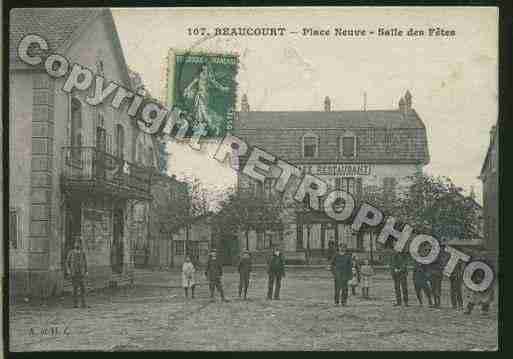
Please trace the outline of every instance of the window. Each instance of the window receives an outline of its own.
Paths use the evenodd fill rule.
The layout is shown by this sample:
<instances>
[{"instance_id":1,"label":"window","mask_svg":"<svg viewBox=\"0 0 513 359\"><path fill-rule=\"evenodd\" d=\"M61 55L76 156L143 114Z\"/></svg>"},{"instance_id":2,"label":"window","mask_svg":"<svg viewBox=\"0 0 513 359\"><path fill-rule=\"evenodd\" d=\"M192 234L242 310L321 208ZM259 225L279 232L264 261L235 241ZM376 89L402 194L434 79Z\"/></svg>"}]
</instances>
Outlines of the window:
<instances>
[{"instance_id":1,"label":"window","mask_svg":"<svg viewBox=\"0 0 513 359\"><path fill-rule=\"evenodd\" d=\"M269 199L270 198L272 194L272 190L274 182L275 181L271 178L265 178L265 180L263 186L265 188L263 188L265 195L265 197Z\"/></svg>"},{"instance_id":2,"label":"window","mask_svg":"<svg viewBox=\"0 0 513 359\"><path fill-rule=\"evenodd\" d=\"M179 240L175 241L175 255L184 255L184 241L182 240Z\"/></svg>"},{"instance_id":3,"label":"window","mask_svg":"<svg viewBox=\"0 0 513 359\"><path fill-rule=\"evenodd\" d=\"M76 98L71 98L71 110L70 114L71 118L70 146L75 147L79 147L83 144L81 142L82 119L82 105L80 101Z\"/></svg>"},{"instance_id":4,"label":"window","mask_svg":"<svg viewBox=\"0 0 513 359\"><path fill-rule=\"evenodd\" d=\"M356 137L353 133L349 132L343 135L340 140L340 148L342 157L351 158L356 157Z\"/></svg>"},{"instance_id":5,"label":"window","mask_svg":"<svg viewBox=\"0 0 513 359\"><path fill-rule=\"evenodd\" d=\"M143 164L143 146L142 142L138 142L137 147L137 157L136 162L141 165Z\"/></svg>"},{"instance_id":6,"label":"window","mask_svg":"<svg viewBox=\"0 0 513 359\"><path fill-rule=\"evenodd\" d=\"M152 147L148 147L146 153L146 165L150 167L154 166L153 165L153 151Z\"/></svg>"},{"instance_id":7,"label":"window","mask_svg":"<svg viewBox=\"0 0 513 359\"><path fill-rule=\"evenodd\" d=\"M318 156L318 139L317 135L313 134L306 134L303 138L303 157L308 158L313 158Z\"/></svg>"},{"instance_id":8,"label":"window","mask_svg":"<svg viewBox=\"0 0 513 359\"><path fill-rule=\"evenodd\" d=\"M116 127L116 151L115 155L123 160L124 156L124 129L122 125L118 124Z\"/></svg>"},{"instance_id":9,"label":"window","mask_svg":"<svg viewBox=\"0 0 513 359\"><path fill-rule=\"evenodd\" d=\"M257 232L257 242L256 246L257 250L261 250L264 249L264 239L263 232L259 232L261 231Z\"/></svg>"},{"instance_id":10,"label":"window","mask_svg":"<svg viewBox=\"0 0 513 359\"><path fill-rule=\"evenodd\" d=\"M264 185L262 182L258 181L257 181L255 182L254 183L254 195L257 197L263 197L264 193Z\"/></svg>"},{"instance_id":11,"label":"window","mask_svg":"<svg viewBox=\"0 0 513 359\"><path fill-rule=\"evenodd\" d=\"M20 224L21 224L20 220L19 211L14 209L10 209L9 214L9 239L10 247L14 249L18 249L20 246L21 235L20 234Z\"/></svg>"},{"instance_id":12,"label":"window","mask_svg":"<svg viewBox=\"0 0 513 359\"><path fill-rule=\"evenodd\" d=\"M342 190L348 192L353 195L358 197L361 193L362 189L362 183L361 178L347 177L343 177L341 178L336 178L335 181L335 186L337 190Z\"/></svg>"},{"instance_id":13,"label":"window","mask_svg":"<svg viewBox=\"0 0 513 359\"><path fill-rule=\"evenodd\" d=\"M70 114L70 134L69 143L72 148L72 161L75 163L81 163L81 151L80 147L82 147L82 105L80 101L76 98L72 98L70 105L71 109Z\"/></svg>"},{"instance_id":14,"label":"window","mask_svg":"<svg viewBox=\"0 0 513 359\"><path fill-rule=\"evenodd\" d=\"M387 177L383 179L383 187L384 195L387 200L391 200L395 199L396 193L396 178L392 177Z\"/></svg>"},{"instance_id":15,"label":"window","mask_svg":"<svg viewBox=\"0 0 513 359\"><path fill-rule=\"evenodd\" d=\"M272 245L273 239L272 241L273 235L272 233L266 233L259 231L257 233L257 250L259 250L270 249Z\"/></svg>"}]
</instances>

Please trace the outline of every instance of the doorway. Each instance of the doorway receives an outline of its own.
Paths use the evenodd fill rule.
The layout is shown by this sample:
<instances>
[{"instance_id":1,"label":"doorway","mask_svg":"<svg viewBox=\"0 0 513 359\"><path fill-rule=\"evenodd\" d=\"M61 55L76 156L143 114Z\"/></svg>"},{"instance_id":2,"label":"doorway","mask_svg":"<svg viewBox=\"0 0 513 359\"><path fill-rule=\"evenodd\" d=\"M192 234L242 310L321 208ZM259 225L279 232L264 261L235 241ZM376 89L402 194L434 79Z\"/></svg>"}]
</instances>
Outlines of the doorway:
<instances>
[{"instance_id":1,"label":"doorway","mask_svg":"<svg viewBox=\"0 0 513 359\"><path fill-rule=\"evenodd\" d=\"M124 235L124 222L123 209L119 207L115 207L113 215L113 240L111 250L111 265L113 273L122 273L123 268L124 256L123 233Z\"/></svg>"},{"instance_id":2,"label":"doorway","mask_svg":"<svg viewBox=\"0 0 513 359\"><path fill-rule=\"evenodd\" d=\"M63 268L65 268L65 261L68 254L71 249L73 249L75 241L81 239L81 211L82 203L76 199L67 201L65 211L65 230L64 247L62 253L63 254L62 259Z\"/></svg>"}]
</instances>

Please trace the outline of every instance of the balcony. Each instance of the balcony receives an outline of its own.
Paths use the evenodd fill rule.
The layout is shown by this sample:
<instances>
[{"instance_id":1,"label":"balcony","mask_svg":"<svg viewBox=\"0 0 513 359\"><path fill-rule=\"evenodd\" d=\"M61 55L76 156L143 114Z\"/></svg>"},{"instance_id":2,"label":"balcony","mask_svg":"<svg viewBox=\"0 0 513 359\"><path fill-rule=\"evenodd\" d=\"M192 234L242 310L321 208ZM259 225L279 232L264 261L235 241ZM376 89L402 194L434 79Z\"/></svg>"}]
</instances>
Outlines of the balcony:
<instances>
[{"instance_id":1,"label":"balcony","mask_svg":"<svg viewBox=\"0 0 513 359\"><path fill-rule=\"evenodd\" d=\"M150 189L151 169L133 164L111 154L98 150L94 147L63 147L62 162L61 183L65 191L77 194L80 193L87 195L108 195L120 198L129 199L151 199Z\"/></svg>"}]
</instances>

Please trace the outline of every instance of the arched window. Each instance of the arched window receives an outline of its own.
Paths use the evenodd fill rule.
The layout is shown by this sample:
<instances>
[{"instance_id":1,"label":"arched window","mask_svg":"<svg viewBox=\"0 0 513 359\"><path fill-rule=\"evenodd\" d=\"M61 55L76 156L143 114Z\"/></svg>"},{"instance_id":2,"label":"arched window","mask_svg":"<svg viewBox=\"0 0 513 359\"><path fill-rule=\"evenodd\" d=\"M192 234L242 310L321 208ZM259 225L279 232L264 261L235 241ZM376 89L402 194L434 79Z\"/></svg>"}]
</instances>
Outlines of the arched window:
<instances>
[{"instance_id":1,"label":"arched window","mask_svg":"<svg viewBox=\"0 0 513 359\"><path fill-rule=\"evenodd\" d=\"M316 134L312 133L308 133L303 136L302 141L302 147L303 157L308 158L313 158L318 157L318 137Z\"/></svg>"},{"instance_id":2,"label":"arched window","mask_svg":"<svg viewBox=\"0 0 513 359\"><path fill-rule=\"evenodd\" d=\"M116 126L116 156L122 159L124 158L124 130L123 125L119 124L117 125Z\"/></svg>"},{"instance_id":3,"label":"arched window","mask_svg":"<svg viewBox=\"0 0 513 359\"><path fill-rule=\"evenodd\" d=\"M70 147L82 147L82 134L81 136L82 128L82 105L80 101L76 98L71 98L71 110L70 114L71 118L70 143Z\"/></svg>"},{"instance_id":4,"label":"arched window","mask_svg":"<svg viewBox=\"0 0 513 359\"><path fill-rule=\"evenodd\" d=\"M352 158L356 157L356 150L357 140L355 134L351 132L345 132L340 138L340 153L342 157L347 158Z\"/></svg>"}]
</instances>

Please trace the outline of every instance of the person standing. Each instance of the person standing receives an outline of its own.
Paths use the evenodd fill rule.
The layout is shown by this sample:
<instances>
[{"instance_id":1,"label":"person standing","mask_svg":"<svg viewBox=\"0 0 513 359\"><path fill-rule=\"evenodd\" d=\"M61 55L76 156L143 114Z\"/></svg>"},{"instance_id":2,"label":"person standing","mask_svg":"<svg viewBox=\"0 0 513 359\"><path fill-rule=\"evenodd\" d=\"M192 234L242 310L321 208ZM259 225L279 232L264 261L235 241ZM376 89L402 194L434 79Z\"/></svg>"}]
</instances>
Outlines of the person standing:
<instances>
[{"instance_id":1,"label":"person standing","mask_svg":"<svg viewBox=\"0 0 513 359\"><path fill-rule=\"evenodd\" d=\"M463 298L462 294L463 276L463 262L459 261L456 265L453 271L450 276L450 290L452 309L463 310Z\"/></svg>"},{"instance_id":2,"label":"person standing","mask_svg":"<svg viewBox=\"0 0 513 359\"><path fill-rule=\"evenodd\" d=\"M214 298L214 293L216 288L219 293L223 302L227 302L224 296L222 285L222 265L217 258L217 254L215 250L212 250L209 256L206 268L205 275L209 283L210 297L213 302Z\"/></svg>"},{"instance_id":3,"label":"person standing","mask_svg":"<svg viewBox=\"0 0 513 359\"><path fill-rule=\"evenodd\" d=\"M269 300L273 299L273 291L274 293L274 299L279 301L280 297L281 280L285 275L285 261L281 252L278 247L274 247L273 253L268 262L267 268L268 278L268 286L267 299Z\"/></svg>"},{"instance_id":4,"label":"person standing","mask_svg":"<svg viewBox=\"0 0 513 359\"><path fill-rule=\"evenodd\" d=\"M443 272L441 260L440 261L441 253L437 259L429 265L429 277L431 290L433 298L433 305L430 307L437 308L441 308L441 296L442 288Z\"/></svg>"},{"instance_id":5,"label":"person standing","mask_svg":"<svg viewBox=\"0 0 513 359\"><path fill-rule=\"evenodd\" d=\"M191 290L191 298L194 299L195 279L195 268L191 260L190 256L186 256L184 262L182 266L182 281L185 294L185 298L188 298L188 293L189 287Z\"/></svg>"},{"instance_id":6,"label":"person standing","mask_svg":"<svg viewBox=\"0 0 513 359\"><path fill-rule=\"evenodd\" d=\"M432 304L431 291L429 285L429 280L427 271L425 265L417 262L413 274L413 281L416 294L420 306L424 305L423 304L422 291L424 293L428 300L430 307Z\"/></svg>"},{"instance_id":7,"label":"person standing","mask_svg":"<svg viewBox=\"0 0 513 359\"><path fill-rule=\"evenodd\" d=\"M393 282L394 280L394 287L396 299L394 306L400 306L404 303L405 306L408 306L408 300L407 277L407 269L408 257L406 253L402 252L395 252L392 257L391 267Z\"/></svg>"},{"instance_id":8,"label":"person standing","mask_svg":"<svg viewBox=\"0 0 513 359\"><path fill-rule=\"evenodd\" d=\"M71 276L72 285L73 289L73 295L74 307L77 308L78 306L78 290L80 289L81 304L84 309L86 307L85 298L85 278L88 274L87 267L87 262L85 252L82 250L80 238L75 239L74 248L69 252L66 261L67 274Z\"/></svg>"},{"instance_id":9,"label":"person standing","mask_svg":"<svg viewBox=\"0 0 513 359\"><path fill-rule=\"evenodd\" d=\"M371 284L371 278L374 274L374 272L373 267L369 264L369 260L365 259L360 271L361 272L361 276L362 282L361 281L362 289L362 294L363 298L369 299L370 298L369 291Z\"/></svg>"},{"instance_id":10,"label":"person standing","mask_svg":"<svg viewBox=\"0 0 513 359\"><path fill-rule=\"evenodd\" d=\"M471 290L465 285L465 300L467 304L465 309L464 314L469 315L472 313L473 309L476 305L480 305L482 314L486 315L489 311L491 303L494 301L495 293L495 283L492 283L487 289L481 292ZM476 270L472 275L471 280L475 283L480 283L484 278L484 271L480 270ZM472 260L487 262L485 257L481 255L477 255L476 257L473 256Z\"/></svg>"},{"instance_id":11,"label":"person standing","mask_svg":"<svg viewBox=\"0 0 513 359\"><path fill-rule=\"evenodd\" d=\"M247 298L247 292L249 284L250 274L252 267L249 251L243 251L242 257L239 263L238 267L238 271L240 275L239 290L238 294L241 299L242 291L244 291L244 300L248 299Z\"/></svg>"},{"instance_id":12,"label":"person standing","mask_svg":"<svg viewBox=\"0 0 513 359\"><path fill-rule=\"evenodd\" d=\"M360 282L359 275L359 268L357 267L356 260L354 256L352 256L352 277L349 281L348 284L350 285L351 289L351 294L352 296L356 296L356 289L358 286Z\"/></svg>"},{"instance_id":13,"label":"person standing","mask_svg":"<svg viewBox=\"0 0 513 359\"><path fill-rule=\"evenodd\" d=\"M340 244L338 248L338 252L333 257L330 268L332 273L334 277L334 283L335 291L334 296L335 304L337 307L341 301L342 306L347 305L348 289L348 283L352 276L352 259L351 255L346 252L346 245Z\"/></svg>"}]
</instances>

